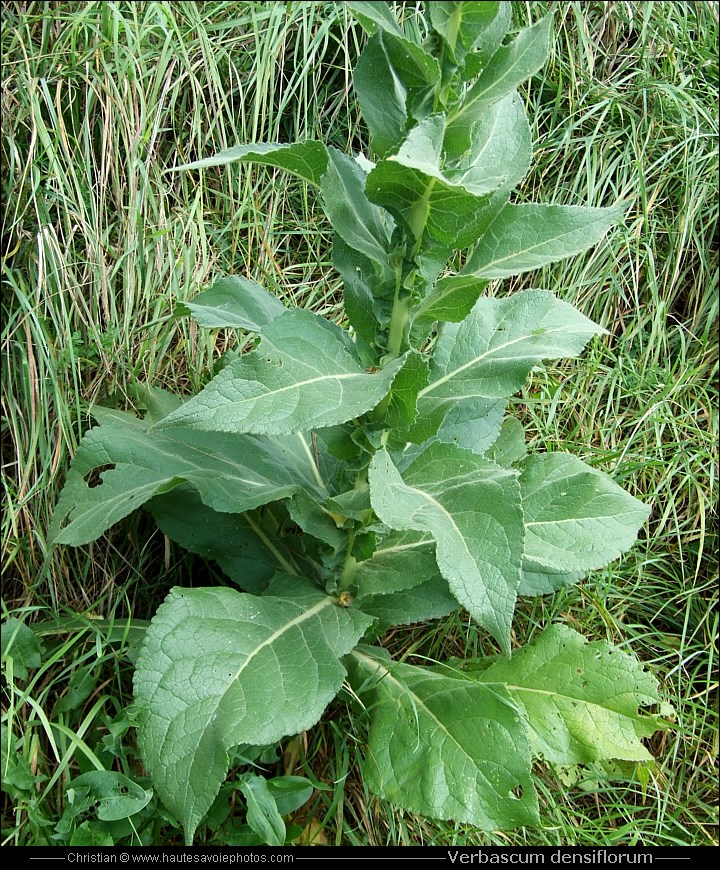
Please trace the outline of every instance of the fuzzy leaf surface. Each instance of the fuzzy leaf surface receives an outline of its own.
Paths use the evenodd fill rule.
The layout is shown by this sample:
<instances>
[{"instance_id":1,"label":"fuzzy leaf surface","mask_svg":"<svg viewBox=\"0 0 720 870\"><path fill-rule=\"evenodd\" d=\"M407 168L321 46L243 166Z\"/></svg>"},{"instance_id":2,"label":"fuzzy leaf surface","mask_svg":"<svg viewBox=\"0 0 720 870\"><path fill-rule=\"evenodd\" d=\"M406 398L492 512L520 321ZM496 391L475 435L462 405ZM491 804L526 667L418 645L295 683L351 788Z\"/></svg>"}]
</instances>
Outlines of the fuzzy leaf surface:
<instances>
[{"instance_id":1,"label":"fuzzy leaf surface","mask_svg":"<svg viewBox=\"0 0 720 870\"><path fill-rule=\"evenodd\" d=\"M462 72L463 79L467 81L476 77L484 68L500 47L505 37L512 25L512 4L506 0L501 0L497 15L480 33L474 44L474 50L465 57L465 63Z\"/></svg>"},{"instance_id":2,"label":"fuzzy leaf surface","mask_svg":"<svg viewBox=\"0 0 720 870\"><path fill-rule=\"evenodd\" d=\"M235 146L221 151L210 157L176 167L174 171L206 168L225 165L235 162L252 163L280 168L316 186L320 186L320 180L327 167L327 150L325 145L319 141L310 140L291 144L273 143L257 143Z\"/></svg>"},{"instance_id":3,"label":"fuzzy leaf surface","mask_svg":"<svg viewBox=\"0 0 720 870\"><path fill-rule=\"evenodd\" d=\"M401 475L384 449L376 453L370 466L369 477L372 506L379 518L391 528L428 532L435 538L437 565L457 599L481 625L495 636L506 654L510 652L510 628L520 577L520 566L524 532L517 473L500 467L486 459L454 445L434 442L419 454Z\"/></svg>"},{"instance_id":4,"label":"fuzzy leaf surface","mask_svg":"<svg viewBox=\"0 0 720 870\"><path fill-rule=\"evenodd\" d=\"M448 152L461 155L470 145L473 126L479 121L488 107L508 94L543 66L549 54L549 41L552 16L548 15L532 26L522 29L510 43L499 48L490 59L477 80L467 93L460 107L451 114L448 120L445 141Z\"/></svg>"},{"instance_id":5,"label":"fuzzy leaf surface","mask_svg":"<svg viewBox=\"0 0 720 870\"><path fill-rule=\"evenodd\" d=\"M582 252L597 243L622 214L623 207L598 208L536 204L517 204L507 203L491 222L464 268L463 273L488 280L509 277Z\"/></svg>"},{"instance_id":6,"label":"fuzzy leaf surface","mask_svg":"<svg viewBox=\"0 0 720 870\"><path fill-rule=\"evenodd\" d=\"M191 315L200 325L211 328L220 327L238 328L258 333L267 322L285 312L285 308L277 297L252 280L239 276L230 276L219 280L209 289L197 295L189 302L179 304L174 311L176 315Z\"/></svg>"},{"instance_id":7,"label":"fuzzy leaf surface","mask_svg":"<svg viewBox=\"0 0 720 870\"><path fill-rule=\"evenodd\" d=\"M368 33L375 34L380 31L388 51L391 62L405 86L412 89L434 84L439 80L440 72L437 60L413 39L404 34L385 2L354 2L350 1L345 4L356 16Z\"/></svg>"},{"instance_id":8,"label":"fuzzy leaf surface","mask_svg":"<svg viewBox=\"0 0 720 870\"><path fill-rule=\"evenodd\" d=\"M637 659L603 641L590 642L566 626L553 624L532 643L513 653L512 659L499 661L480 673L476 679L486 685L502 686L525 711L534 752L547 761L564 765L583 764L605 759L647 760L652 757L640 741L664 726L659 717L638 710L642 706L659 704L657 681Z\"/></svg>"},{"instance_id":9,"label":"fuzzy leaf surface","mask_svg":"<svg viewBox=\"0 0 720 870\"><path fill-rule=\"evenodd\" d=\"M529 562L554 572L582 572L603 567L631 547L650 512L648 507L621 488L606 474L591 467L575 456L563 453L530 456L526 461L520 480L526 531L525 557Z\"/></svg>"},{"instance_id":10,"label":"fuzzy leaf surface","mask_svg":"<svg viewBox=\"0 0 720 870\"><path fill-rule=\"evenodd\" d=\"M469 449L478 454L485 453L496 442L501 429L506 403L504 399L488 399L480 398L468 400L449 408L437 431L437 438L441 441Z\"/></svg>"},{"instance_id":11,"label":"fuzzy leaf surface","mask_svg":"<svg viewBox=\"0 0 720 870\"><path fill-rule=\"evenodd\" d=\"M322 200L324 209L337 234L354 250L366 256L375 264L378 274L390 269L387 265L389 247L393 226L391 216L368 200L365 191L366 176L358 163L335 149L330 149L327 171L322 180Z\"/></svg>"},{"instance_id":12,"label":"fuzzy leaf surface","mask_svg":"<svg viewBox=\"0 0 720 870\"><path fill-rule=\"evenodd\" d=\"M418 393L418 413L421 418L451 407L464 400L505 399L521 388L532 367L543 360L577 356L591 337L604 331L570 305L557 299L547 291L527 290L503 299L480 297L469 316L460 324L443 324L440 330L430 368L429 384Z\"/></svg>"},{"instance_id":13,"label":"fuzzy leaf surface","mask_svg":"<svg viewBox=\"0 0 720 870\"><path fill-rule=\"evenodd\" d=\"M266 324L258 348L229 364L198 394L155 427L161 430L177 427L214 431L280 434L331 426L348 421L374 408L389 391L392 381L405 360L399 358L378 373L368 374L351 354L330 323L308 311L293 309Z\"/></svg>"},{"instance_id":14,"label":"fuzzy leaf surface","mask_svg":"<svg viewBox=\"0 0 720 870\"><path fill-rule=\"evenodd\" d=\"M537 797L530 776L530 747L526 730L508 693L501 689L407 665L393 663L382 650L361 646L346 660L351 681L370 711L370 735L364 775L372 791L406 809L427 816L469 823L485 830L515 827L537 823Z\"/></svg>"},{"instance_id":15,"label":"fuzzy leaf surface","mask_svg":"<svg viewBox=\"0 0 720 870\"><path fill-rule=\"evenodd\" d=\"M363 613L376 618L382 626L389 627L397 625L405 625L439 618L448 614L460 607L454 595L450 591L446 580L436 572L409 589L381 595L365 597L357 602Z\"/></svg>"},{"instance_id":16,"label":"fuzzy leaf surface","mask_svg":"<svg viewBox=\"0 0 720 870\"><path fill-rule=\"evenodd\" d=\"M525 432L521 423L515 417L508 417L503 420L499 434L488 453L489 458L507 468L527 457L527 448L525 440Z\"/></svg>"},{"instance_id":17,"label":"fuzzy leaf surface","mask_svg":"<svg viewBox=\"0 0 720 870\"><path fill-rule=\"evenodd\" d=\"M354 71L354 89L357 94L363 117L370 131L373 150L381 156L401 142L404 137L408 119L406 107L407 90L398 71L393 66L384 35L380 32L371 37L362 53Z\"/></svg>"},{"instance_id":18,"label":"fuzzy leaf surface","mask_svg":"<svg viewBox=\"0 0 720 870\"><path fill-rule=\"evenodd\" d=\"M311 458L299 437L274 438L199 432L187 429L150 430L149 423L124 412L98 408L92 412L101 423L85 435L78 449L55 512L51 531L54 542L78 546L91 541L153 497L186 483L194 486L205 505L217 511L238 513L290 496L300 489L319 489ZM115 466L101 473L100 485L89 486L85 479L92 472L109 464Z\"/></svg>"},{"instance_id":19,"label":"fuzzy leaf surface","mask_svg":"<svg viewBox=\"0 0 720 870\"><path fill-rule=\"evenodd\" d=\"M429 534L415 531L391 531L377 545L372 555L367 559L359 563L354 580L358 590L357 597L360 602L366 597L381 596L415 587L425 580L431 578L438 570L435 554L435 542Z\"/></svg>"},{"instance_id":20,"label":"fuzzy leaf surface","mask_svg":"<svg viewBox=\"0 0 720 870\"><path fill-rule=\"evenodd\" d=\"M458 164L465 173L472 169L477 176L495 177L502 176L505 180L501 188L507 192L511 191L524 179L531 165L532 151L532 136L523 103L518 91L514 90L489 107L473 129L472 138L472 146L469 151Z\"/></svg>"},{"instance_id":21,"label":"fuzzy leaf surface","mask_svg":"<svg viewBox=\"0 0 720 870\"><path fill-rule=\"evenodd\" d=\"M200 589L174 588L151 622L137 665L134 684L140 724L138 739L144 761L163 800L183 823L187 844L216 796L229 768L229 749L239 744L266 745L313 726L341 686L346 671L338 660L353 648L372 620L358 612L337 606L334 600L301 579L278 575L270 586L270 595L259 597L224 588Z\"/></svg>"},{"instance_id":22,"label":"fuzzy leaf surface","mask_svg":"<svg viewBox=\"0 0 720 870\"><path fill-rule=\"evenodd\" d=\"M346 540L345 535L337 526L320 500L312 497L307 491L300 491L288 501L287 506L291 518L305 533L325 542L335 553L342 547Z\"/></svg>"},{"instance_id":23,"label":"fuzzy leaf surface","mask_svg":"<svg viewBox=\"0 0 720 870\"><path fill-rule=\"evenodd\" d=\"M411 326L410 330L411 340L414 346L422 346L436 321L461 322L470 312L487 285L485 281L478 279L473 276L451 275L440 279L433 290L418 303L411 313Z\"/></svg>"},{"instance_id":24,"label":"fuzzy leaf surface","mask_svg":"<svg viewBox=\"0 0 720 870\"><path fill-rule=\"evenodd\" d=\"M586 572L580 571L572 572L554 569L540 564L525 556L523 560L520 585L518 589L518 596L535 596L549 594L565 586L574 585L584 578Z\"/></svg>"},{"instance_id":25,"label":"fuzzy leaf surface","mask_svg":"<svg viewBox=\"0 0 720 870\"><path fill-rule=\"evenodd\" d=\"M450 51L452 57L461 56L471 49L499 12L501 2L446 2L444 0L429 4L430 19L434 30L442 36Z\"/></svg>"},{"instance_id":26,"label":"fuzzy leaf surface","mask_svg":"<svg viewBox=\"0 0 720 870\"><path fill-rule=\"evenodd\" d=\"M394 283L393 277L389 270L380 270L384 273L380 278L373 263L369 258L347 245L339 235L335 233L332 256L333 265L342 277L345 313L356 334L355 348L358 355L364 353L369 365L377 363L378 351L375 345L376 336L381 327L386 328L391 320Z\"/></svg>"},{"instance_id":27,"label":"fuzzy leaf surface","mask_svg":"<svg viewBox=\"0 0 720 870\"><path fill-rule=\"evenodd\" d=\"M393 381L390 401L386 416L386 426L401 429L412 425L417 415L417 397L420 390L428 384L428 361L422 354L410 350L406 356L405 363Z\"/></svg>"},{"instance_id":28,"label":"fuzzy leaf surface","mask_svg":"<svg viewBox=\"0 0 720 870\"><path fill-rule=\"evenodd\" d=\"M510 192L518 186L530 169L533 146L532 135L522 99L517 91L513 90L498 101L487 107L472 128L470 134L470 148L456 156L449 151L446 155L448 160L455 159L458 167L466 170L470 168L479 175L483 173L489 177L503 176L504 180L491 195L484 211L476 220L477 237L481 238L506 203ZM446 135L444 144L447 149L449 137Z\"/></svg>"}]
</instances>

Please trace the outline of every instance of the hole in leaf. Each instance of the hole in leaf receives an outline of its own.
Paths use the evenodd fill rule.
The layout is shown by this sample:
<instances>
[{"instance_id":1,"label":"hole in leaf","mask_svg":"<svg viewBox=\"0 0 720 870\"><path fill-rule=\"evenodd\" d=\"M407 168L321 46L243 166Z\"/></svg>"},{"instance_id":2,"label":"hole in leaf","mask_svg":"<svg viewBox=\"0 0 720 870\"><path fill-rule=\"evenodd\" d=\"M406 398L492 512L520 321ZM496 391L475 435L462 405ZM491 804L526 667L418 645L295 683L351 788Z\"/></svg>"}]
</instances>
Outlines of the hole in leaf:
<instances>
[{"instance_id":1,"label":"hole in leaf","mask_svg":"<svg viewBox=\"0 0 720 870\"><path fill-rule=\"evenodd\" d=\"M92 469L82 478L89 488L94 488L102 484L102 474L107 471L116 468L114 463L103 465Z\"/></svg>"},{"instance_id":2,"label":"hole in leaf","mask_svg":"<svg viewBox=\"0 0 720 870\"><path fill-rule=\"evenodd\" d=\"M656 703L655 704L641 705L639 708L639 712L643 714L650 715L658 715L660 712L660 705Z\"/></svg>"},{"instance_id":3,"label":"hole in leaf","mask_svg":"<svg viewBox=\"0 0 720 870\"><path fill-rule=\"evenodd\" d=\"M509 794L509 796L518 799L522 799L524 793L524 789L521 783L517 785L517 786L513 788Z\"/></svg>"}]
</instances>

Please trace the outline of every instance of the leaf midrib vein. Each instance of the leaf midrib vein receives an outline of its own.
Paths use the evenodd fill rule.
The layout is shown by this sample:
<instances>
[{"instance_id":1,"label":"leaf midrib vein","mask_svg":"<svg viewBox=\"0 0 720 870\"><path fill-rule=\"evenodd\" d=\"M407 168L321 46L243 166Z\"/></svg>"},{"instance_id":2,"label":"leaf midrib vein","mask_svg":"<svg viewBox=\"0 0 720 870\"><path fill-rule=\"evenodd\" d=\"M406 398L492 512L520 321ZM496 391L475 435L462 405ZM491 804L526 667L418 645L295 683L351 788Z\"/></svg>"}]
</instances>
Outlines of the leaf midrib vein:
<instances>
[{"instance_id":1,"label":"leaf midrib vein","mask_svg":"<svg viewBox=\"0 0 720 870\"><path fill-rule=\"evenodd\" d=\"M580 696L563 694L562 692L505 683L501 681L481 681L481 684L486 686L495 685L501 686L510 692L540 694L555 699L562 699L573 702L573 701L591 707L611 712L628 719L632 719L631 714L625 713L608 706L603 706L602 703L585 699Z\"/></svg>"},{"instance_id":2,"label":"leaf midrib vein","mask_svg":"<svg viewBox=\"0 0 720 870\"><path fill-rule=\"evenodd\" d=\"M517 338L491 348L460 366L447 373L418 392L418 399L419 399L431 392L441 385L467 369L481 362L485 359L506 348L527 340L532 336L522 335ZM543 337L555 334L561 334L568 331L568 327L561 327L554 329L548 329L543 333ZM519 362L523 359L535 359L535 357L510 357L501 361Z\"/></svg>"},{"instance_id":3,"label":"leaf midrib vein","mask_svg":"<svg viewBox=\"0 0 720 870\"><path fill-rule=\"evenodd\" d=\"M330 380L346 380L357 378L369 377L367 373L363 372L347 373L325 375L293 383L283 387L273 389L269 389L256 395L238 400L232 401L224 401L222 405L223 410L228 408L250 404L255 404L259 401L282 393L288 391L312 384ZM259 381L254 382L266 386Z\"/></svg>"},{"instance_id":4,"label":"leaf midrib vein","mask_svg":"<svg viewBox=\"0 0 720 870\"><path fill-rule=\"evenodd\" d=\"M319 602L308 610L303 611L291 620L277 629L253 650L245 659L232 678L228 680L225 690L216 696L216 700L211 715L207 717L207 727L215 719L219 706L232 685L236 682L252 660L264 649L292 628L303 623L327 607L332 605L333 601L330 596L326 596ZM199 745L199 741L188 756L188 762L191 767L195 764L196 755ZM163 736L162 742L158 750L158 756L162 755L170 729L168 728ZM186 781L185 794L185 804L187 804L187 795L190 787L191 777L187 777ZM222 746L223 751L227 751L227 747Z\"/></svg>"},{"instance_id":5,"label":"leaf midrib vein","mask_svg":"<svg viewBox=\"0 0 720 870\"><path fill-rule=\"evenodd\" d=\"M494 791L492 784L475 762L475 761L452 734L445 725L428 707L423 700L412 690L394 677L391 672L379 661L355 649L350 655L370 663L376 670L382 672L382 678L392 682L400 689L401 694L412 695L413 703L420 707L437 726L440 731L448 737L462 755L470 761L477 773L484 781L489 788Z\"/></svg>"},{"instance_id":6,"label":"leaf midrib vein","mask_svg":"<svg viewBox=\"0 0 720 870\"><path fill-rule=\"evenodd\" d=\"M605 216L604 209L602 215L597 215L595 220L589 225L585 225L581 227L576 226L550 238L546 238L534 244L519 250L512 251L504 256L489 260L484 263L478 268L474 268L470 274L474 276L490 278L497 276L489 275L484 275L483 271L496 266L504 262L513 260L519 257L527 255L539 248L542 248L562 240L569 236L588 230L588 228ZM501 239L496 239L498 245L501 244ZM477 252L473 252L473 257L477 256Z\"/></svg>"}]
</instances>

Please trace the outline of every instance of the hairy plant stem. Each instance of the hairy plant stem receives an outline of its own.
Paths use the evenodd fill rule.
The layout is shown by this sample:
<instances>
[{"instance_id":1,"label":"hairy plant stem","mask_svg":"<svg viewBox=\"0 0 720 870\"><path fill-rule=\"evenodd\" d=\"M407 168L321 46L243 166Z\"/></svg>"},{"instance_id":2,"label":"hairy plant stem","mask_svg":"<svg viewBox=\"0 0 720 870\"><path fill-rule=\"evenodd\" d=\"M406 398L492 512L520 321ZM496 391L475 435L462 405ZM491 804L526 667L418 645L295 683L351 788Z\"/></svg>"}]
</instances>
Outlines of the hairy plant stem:
<instances>
[{"instance_id":1,"label":"hairy plant stem","mask_svg":"<svg viewBox=\"0 0 720 870\"><path fill-rule=\"evenodd\" d=\"M398 357L402 348L405 327L409 313L408 299L400 297L402 286L402 261L395 265L395 277L394 298L388 337L388 349L387 360L389 361Z\"/></svg>"},{"instance_id":2,"label":"hairy plant stem","mask_svg":"<svg viewBox=\"0 0 720 870\"><path fill-rule=\"evenodd\" d=\"M415 239L415 243L412 252L413 259L422 251L424 234L430 211L430 198L437 179L431 178L423 195L412 207L410 211L409 222Z\"/></svg>"},{"instance_id":3,"label":"hairy plant stem","mask_svg":"<svg viewBox=\"0 0 720 870\"><path fill-rule=\"evenodd\" d=\"M348 539L344 563L340 579L338 585L339 590L342 591L349 588L353 583L358 564L353 555L353 549L357 532L353 527L348 533ZM368 487L368 465L365 465L357 474L354 485L354 489L358 490L363 489ZM373 515L372 508L364 513L362 521L365 524L371 522Z\"/></svg>"},{"instance_id":4,"label":"hairy plant stem","mask_svg":"<svg viewBox=\"0 0 720 870\"><path fill-rule=\"evenodd\" d=\"M410 299L401 297L402 285L402 261L395 266L395 281L394 298L388 337L387 353L382 360L386 364L399 357L403 348L405 331L410 311ZM371 420L378 422L382 421L386 415L391 399L391 393L389 393L371 413Z\"/></svg>"},{"instance_id":5,"label":"hairy plant stem","mask_svg":"<svg viewBox=\"0 0 720 870\"><path fill-rule=\"evenodd\" d=\"M345 558L338 586L340 591L348 589L353 583L358 564L352 552L355 541L356 533L355 529L350 529L348 536L348 540Z\"/></svg>"}]
</instances>

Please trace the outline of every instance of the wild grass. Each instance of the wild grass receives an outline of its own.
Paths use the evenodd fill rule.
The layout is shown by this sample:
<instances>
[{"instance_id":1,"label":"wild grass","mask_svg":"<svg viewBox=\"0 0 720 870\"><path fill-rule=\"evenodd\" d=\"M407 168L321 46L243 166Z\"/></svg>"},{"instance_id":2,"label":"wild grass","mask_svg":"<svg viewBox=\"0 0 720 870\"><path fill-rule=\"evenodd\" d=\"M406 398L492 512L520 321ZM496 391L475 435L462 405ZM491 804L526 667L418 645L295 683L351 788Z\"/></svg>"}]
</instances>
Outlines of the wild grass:
<instances>
[{"instance_id":1,"label":"wild grass","mask_svg":"<svg viewBox=\"0 0 720 870\"><path fill-rule=\"evenodd\" d=\"M351 88L351 70L363 37L340 4L241 2L14 2L3 6L3 232L3 614L31 623L44 646L40 664L23 680L7 657L3 706L3 843L170 842L175 834L154 800L127 825L100 823L73 808L67 789L73 777L100 764L146 784L134 753L130 714L134 620L148 620L170 585L221 579L214 569L166 544L142 513L87 548L49 550L46 534L51 512L93 401L132 403L132 383L139 378L182 393L197 389L236 338L228 332L208 333L172 315L173 307L225 273L250 276L294 303L339 318L342 289L329 264L329 229L309 192L268 169L235 166L192 174L165 170L240 142L320 138L348 152L367 147ZM357 711L340 703L279 762L324 784L298 818L316 840L332 844L696 845L716 842L717 687L718 129L717 5L710 3L549 3L516 3L517 24L535 20L554 4L557 26L551 61L524 89L537 144L536 163L517 196L559 203L603 205L627 199L626 218L595 251L497 288L548 287L609 330L580 360L538 371L515 405L540 450L568 449L602 468L653 507L646 533L630 554L576 588L521 605L514 628L523 640L550 619L561 619L589 636L631 647L662 680L665 697L676 707L675 727L651 744L656 761L627 781L602 770L567 773L537 768L544 823L541 829L490 835L406 815L369 795L362 781L364 721ZM384 641L402 656L480 655L487 642L467 619L453 618L396 632ZM232 842L221 828L205 832L207 842Z\"/></svg>"}]
</instances>

